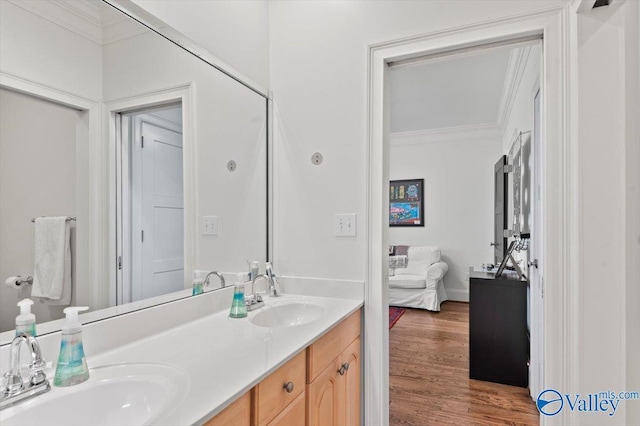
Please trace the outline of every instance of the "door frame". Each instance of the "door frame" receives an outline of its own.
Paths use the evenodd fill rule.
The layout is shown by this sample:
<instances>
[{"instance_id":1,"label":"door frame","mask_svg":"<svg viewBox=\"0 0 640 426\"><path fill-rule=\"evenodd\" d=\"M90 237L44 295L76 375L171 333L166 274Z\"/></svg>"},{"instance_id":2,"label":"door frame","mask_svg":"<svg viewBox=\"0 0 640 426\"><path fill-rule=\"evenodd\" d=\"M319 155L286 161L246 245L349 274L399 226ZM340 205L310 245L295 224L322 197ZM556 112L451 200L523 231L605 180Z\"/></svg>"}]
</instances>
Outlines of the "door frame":
<instances>
[{"instance_id":1,"label":"door frame","mask_svg":"<svg viewBox=\"0 0 640 426\"><path fill-rule=\"evenodd\" d=\"M566 5L409 38L368 46L368 65L367 228L367 270L365 294L364 424L388 425L389 419L389 362L387 277L389 148L389 105L388 62L536 35L543 36L542 123L542 133L544 185L542 189L544 233L543 260L545 265L544 348L544 387L558 389L577 389L579 373L577 363L570 362L578 353L577 336L570 332L578 321L579 235L580 217L576 207L579 201L577 165L578 161L576 131L576 90L577 20L570 5ZM541 424L564 424L567 419L565 411L554 417L541 416Z\"/></svg>"},{"instance_id":2,"label":"door frame","mask_svg":"<svg viewBox=\"0 0 640 426\"><path fill-rule=\"evenodd\" d=\"M183 152L184 206L184 276L185 284L191 281L191 272L195 267L197 248L197 201L196 197L197 189L197 151L195 141L195 121L193 117L194 105L194 83L187 83L182 85L174 86L157 91L145 93L129 97L104 102L104 138L108 141L104 155L108 160L108 177L106 185L108 189L108 223L106 232L108 236L108 300L111 306L115 306L117 299L116 291L119 273L117 262L118 241L116 237L117 233L117 206L116 202L117 194L117 155L119 140L119 114L166 104L174 102L180 102L182 106Z\"/></svg>"},{"instance_id":3,"label":"door frame","mask_svg":"<svg viewBox=\"0 0 640 426\"><path fill-rule=\"evenodd\" d=\"M76 162L76 176L86 176L89 181L84 183L88 189L88 193L76 189L77 219L75 226L77 234L76 250L74 254L75 270L79 276L89 279L84 299L97 308L106 307L106 296L104 290L104 272L107 267L104 252L102 228L104 224L101 202L103 198L102 174L103 170L100 133L101 129L100 101L83 97L51 86L2 71L0 71L0 87L43 99L78 110L88 115L87 121L88 127L87 132L76 136L76 152L85 151L88 163Z\"/></svg>"}]
</instances>

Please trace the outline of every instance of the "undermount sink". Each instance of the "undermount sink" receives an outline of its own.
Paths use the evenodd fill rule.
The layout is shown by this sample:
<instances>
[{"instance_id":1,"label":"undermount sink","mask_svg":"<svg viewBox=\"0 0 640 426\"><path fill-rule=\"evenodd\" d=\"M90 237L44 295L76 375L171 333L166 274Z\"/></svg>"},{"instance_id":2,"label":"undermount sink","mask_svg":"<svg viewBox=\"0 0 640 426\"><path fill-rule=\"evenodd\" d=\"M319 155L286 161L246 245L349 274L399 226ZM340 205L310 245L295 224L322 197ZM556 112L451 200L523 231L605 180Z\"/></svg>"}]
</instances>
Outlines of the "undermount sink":
<instances>
[{"instance_id":1,"label":"undermount sink","mask_svg":"<svg viewBox=\"0 0 640 426\"><path fill-rule=\"evenodd\" d=\"M189 379L185 372L175 367L162 364L142 363L130 363L105 366L90 369L90 379L84 383L69 387L61 388L56 387L47 393L0 412L0 422L3 426L18 425L142 425L152 423L168 413L171 409L180 403L189 386Z\"/></svg>"},{"instance_id":2,"label":"undermount sink","mask_svg":"<svg viewBox=\"0 0 640 426\"><path fill-rule=\"evenodd\" d=\"M318 320L324 315L325 311L323 307L315 304L309 303L296 302L272 306L268 306L254 316L250 321L257 326L273 328L279 328L296 326L312 322Z\"/></svg>"}]
</instances>

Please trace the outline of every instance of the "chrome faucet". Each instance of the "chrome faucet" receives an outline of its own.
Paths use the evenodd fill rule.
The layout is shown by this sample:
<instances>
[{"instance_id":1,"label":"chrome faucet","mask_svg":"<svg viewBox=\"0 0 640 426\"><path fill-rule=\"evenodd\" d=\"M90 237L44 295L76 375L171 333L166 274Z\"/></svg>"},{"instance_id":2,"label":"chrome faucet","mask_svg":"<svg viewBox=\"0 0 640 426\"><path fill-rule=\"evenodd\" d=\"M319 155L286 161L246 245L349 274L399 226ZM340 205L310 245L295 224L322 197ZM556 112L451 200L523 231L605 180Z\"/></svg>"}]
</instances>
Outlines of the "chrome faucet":
<instances>
[{"instance_id":1,"label":"chrome faucet","mask_svg":"<svg viewBox=\"0 0 640 426\"><path fill-rule=\"evenodd\" d=\"M248 311L252 311L261 307L264 306L264 302L262 296L256 293L255 288L255 283L260 279L265 279L269 283L269 279L265 274L261 274L254 277L252 281L251 288L251 293L248 297L246 301L246 307Z\"/></svg>"},{"instance_id":2,"label":"chrome faucet","mask_svg":"<svg viewBox=\"0 0 640 426\"><path fill-rule=\"evenodd\" d=\"M10 370L3 375L3 382L2 391L0 394L0 410L50 390L50 385L43 370L46 364L42 358L40 346L34 337L21 334L13 339L10 350ZM29 347L31 354L31 364L29 365L30 377L28 382L24 384L20 370L20 349L23 343Z\"/></svg>"},{"instance_id":3,"label":"chrome faucet","mask_svg":"<svg viewBox=\"0 0 640 426\"><path fill-rule=\"evenodd\" d=\"M280 294L277 292L274 281L271 276L264 274L260 274L255 277L252 281L251 290L251 294L248 298L246 303L248 312L254 310L264 306L264 302L262 296L256 293L255 288L255 283L261 279L266 280L269 285L268 289L270 297L280 297Z\"/></svg>"},{"instance_id":4,"label":"chrome faucet","mask_svg":"<svg viewBox=\"0 0 640 426\"><path fill-rule=\"evenodd\" d=\"M222 274L216 271L210 271L206 276L203 282L204 285L208 286L209 284L209 279L211 275L216 275L219 279L221 284L221 288L225 288L226 284L225 279Z\"/></svg>"}]
</instances>

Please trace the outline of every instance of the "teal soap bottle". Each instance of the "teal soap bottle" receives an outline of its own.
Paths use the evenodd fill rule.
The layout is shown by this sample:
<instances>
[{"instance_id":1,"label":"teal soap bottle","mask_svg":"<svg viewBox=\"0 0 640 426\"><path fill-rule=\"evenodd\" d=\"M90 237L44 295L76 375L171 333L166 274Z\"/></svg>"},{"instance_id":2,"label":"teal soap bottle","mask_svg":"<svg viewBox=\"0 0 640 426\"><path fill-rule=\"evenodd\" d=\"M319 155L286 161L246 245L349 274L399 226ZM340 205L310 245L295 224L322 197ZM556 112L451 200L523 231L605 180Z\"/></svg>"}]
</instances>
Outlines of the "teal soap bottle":
<instances>
[{"instance_id":1,"label":"teal soap bottle","mask_svg":"<svg viewBox=\"0 0 640 426\"><path fill-rule=\"evenodd\" d=\"M30 299L26 298L17 303L17 306L20 307L20 314L16 318L16 336L23 334L34 337L36 337L36 320L35 316L31 311L31 306L34 302Z\"/></svg>"},{"instance_id":2,"label":"teal soap bottle","mask_svg":"<svg viewBox=\"0 0 640 426\"><path fill-rule=\"evenodd\" d=\"M55 374L54 381L54 385L61 387L69 386L81 383L89 379L89 372L86 361L83 346L81 325L78 319L78 312L90 309L86 307L69 307L64 309L66 320L63 326L61 336L61 345Z\"/></svg>"},{"instance_id":3,"label":"teal soap bottle","mask_svg":"<svg viewBox=\"0 0 640 426\"><path fill-rule=\"evenodd\" d=\"M196 270L193 275L193 279L192 294L193 296L201 294L204 292L204 285L203 280L199 273Z\"/></svg>"},{"instance_id":4,"label":"teal soap bottle","mask_svg":"<svg viewBox=\"0 0 640 426\"><path fill-rule=\"evenodd\" d=\"M233 297L232 304L229 315L230 318L243 318L247 317L247 310L245 300L245 286L244 277L246 277L246 274L237 274L236 279L234 286L234 292Z\"/></svg>"}]
</instances>

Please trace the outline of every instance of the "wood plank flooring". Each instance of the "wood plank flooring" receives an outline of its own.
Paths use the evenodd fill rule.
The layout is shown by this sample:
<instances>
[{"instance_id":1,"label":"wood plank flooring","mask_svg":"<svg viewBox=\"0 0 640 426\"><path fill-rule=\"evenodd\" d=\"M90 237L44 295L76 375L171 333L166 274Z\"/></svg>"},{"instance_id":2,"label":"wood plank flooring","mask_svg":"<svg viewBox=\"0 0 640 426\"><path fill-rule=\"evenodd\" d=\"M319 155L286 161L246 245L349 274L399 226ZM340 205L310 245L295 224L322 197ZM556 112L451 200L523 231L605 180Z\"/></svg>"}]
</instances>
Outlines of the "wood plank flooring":
<instances>
[{"instance_id":1,"label":"wood plank flooring","mask_svg":"<svg viewBox=\"0 0 640 426\"><path fill-rule=\"evenodd\" d=\"M468 303L446 302L441 305L441 313L409 308L389 332L390 355L390 422L391 426L424 425L539 425L539 415L534 403L529 397L528 389L469 379L468 374Z\"/></svg>"}]
</instances>

